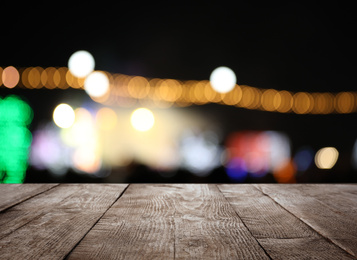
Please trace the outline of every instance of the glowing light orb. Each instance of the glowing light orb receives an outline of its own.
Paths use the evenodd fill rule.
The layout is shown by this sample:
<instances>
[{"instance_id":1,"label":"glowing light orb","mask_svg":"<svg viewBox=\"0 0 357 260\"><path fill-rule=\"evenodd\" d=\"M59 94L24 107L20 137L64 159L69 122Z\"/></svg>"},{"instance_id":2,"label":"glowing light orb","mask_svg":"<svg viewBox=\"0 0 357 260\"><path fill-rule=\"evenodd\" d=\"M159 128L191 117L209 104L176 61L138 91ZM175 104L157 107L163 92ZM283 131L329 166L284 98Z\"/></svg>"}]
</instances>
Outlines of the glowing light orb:
<instances>
[{"instance_id":1,"label":"glowing light orb","mask_svg":"<svg viewBox=\"0 0 357 260\"><path fill-rule=\"evenodd\" d=\"M95 62L93 57L89 52L82 50L74 53L73 53L69 59L68 63L68 67L71 73L75 76L81 78L85 77L91 73L94 69L95 65Z\"/></svg>"},{"instance_id":2,"label":"glowing light orb","mask_svg":"<svg viewBox=\"0 0 357 260\"><path fill-rule=\"evenodd\" d=\"M210 76L210 83L213 89L218 92L221 93L226 93L230 91L235 87L236 83L236 76L235 74L230 68L222 66L223 67L219 67L214 70L213 71Z\"/></svg>"},{"instance_id":3,"label":"glowing light orb","mask_svg":"<svg viewBox=\"0 0 357 260\"><path fill-rule=\"evenodd\" d=\"M106 74L102 72L98 71L96 71L89 74L84 83L84 88L88 95L96 98L101 97L106 94L109 89L109 80Z\"/></svg>"},{"instance_id":4,"label":"glowing light orb","mask_svg":"<svg viewBox=\"0 0 357 260\"><path fill-rule=\"evenodd\" d=\"M68 128L72 126L75 120L75 114L73 108L67 104L62 103L56 107L53 113L53 119L56 125L61 128Z\"/></svg>"},{"instance_id":5,"label":"glowing light orb","mask_svg":"<svg viewBox=\"0 0 357 260\"><path fill-rule=\"evenodd\" d=\"M332 147L326 147L322 148L316 153L315 158L315 163L318 168L323 169L330 169L336 164L339 154L336 148Z\"/></svg>"},{"instance_id":6,"label":"glowing light orb","mask_svg":"<svg viewBox=\"0 0 357 260\"><path fill-rule=\"evenodd\" d=\"M15 67L11 66L5 68L2 73L2 80L5 87L9 88L13 88L18 84L19 80L19 73Z\"/></svg>"},{"instance_id":7,"label":"glowing light orb","mask_svg":"<svg viewBox=\"0 0 357 260\"><path fill-rule=\"evenodd\" d=\"M139 109L134 110L132 114L131 115L131 123L135 130L142 131L142 132L150 130L153 126L155 122L155 119L153 114L149 109L143 108L137 108Z\"/></svg>"}]
</instances>

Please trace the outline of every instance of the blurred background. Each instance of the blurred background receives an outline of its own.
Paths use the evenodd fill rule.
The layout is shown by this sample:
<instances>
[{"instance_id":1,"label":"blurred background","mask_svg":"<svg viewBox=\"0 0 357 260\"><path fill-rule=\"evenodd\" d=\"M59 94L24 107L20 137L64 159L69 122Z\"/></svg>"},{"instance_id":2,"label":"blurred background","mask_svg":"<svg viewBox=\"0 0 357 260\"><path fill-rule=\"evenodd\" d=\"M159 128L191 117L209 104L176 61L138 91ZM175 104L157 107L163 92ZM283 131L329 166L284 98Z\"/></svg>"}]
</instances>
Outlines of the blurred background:
<instances>
[{"instance_id":1,"label":"blurred background","mask_svg":"<svg viewBox=\"0 0 357 260\"><path fill-rule=\"evenodd\" d=\"M357 182L357 141L356 42L356 17L353 7L335 2L321 4L311 0L307 6L297 2L264 4L260 2L238 3L230 1L183 3L125 1L114 4L108 1L89 1L85 3L30 1L21 3L1 3L2 16L0 46L0 182L8 183L35 182L168 182L258 183Z\"/></svg>"}]
</instances>

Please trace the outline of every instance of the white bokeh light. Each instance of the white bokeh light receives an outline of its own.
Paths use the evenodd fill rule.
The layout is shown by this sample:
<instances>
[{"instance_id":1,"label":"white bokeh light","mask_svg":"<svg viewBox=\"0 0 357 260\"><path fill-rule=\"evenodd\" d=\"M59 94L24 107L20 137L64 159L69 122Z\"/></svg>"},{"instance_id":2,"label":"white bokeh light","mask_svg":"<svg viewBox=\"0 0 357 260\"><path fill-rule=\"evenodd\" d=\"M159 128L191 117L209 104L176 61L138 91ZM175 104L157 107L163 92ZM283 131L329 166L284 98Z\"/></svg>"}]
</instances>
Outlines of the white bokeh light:
<instances>
[{"instance_id":1,"label":"white bokeh light","mask_svg":"<svg viewBox=\"0 0 357 260\"><path fill-rule=\"evenodd\" d=\"M131 115L131 123L134 128L139 131L143 131L142 132L150 130L153 127L155 120L153 113L148 109L144 108L137 108Z\"/></svg>"},{"instance_id":2,"label":"white bokeh light","mask_svg":"<svg viewBox=\"0 0 357 260\"><path fill-rule=\"evenodd\" d=\"M323 169L331 169L336 163L338 159L339 154L337 149L333 147L324 147L317 151L316 155L315 156L315 163L318 168Z\"/></svg>"},{"instance_id":3,"label":"white bokeh light","mask_svg":"<svg viewBox=\"0 0 357 260\"><path fill-rule=\"evenodd\" d=\"M236 83L236 76L234 72L229 68L224 66L221 66L212 71L211 75L210 76L210 83L211 85L214 90L220 93L226 93L230 91L235 87Z\"/></svg>"},{"instance_id":4,"label":"white bokeh light","mask_svg":"<svg viewBox=\"0 0 357 260\"><path fill-rule=\"evenodd\" d=\"M61 128L68 128L72 126L75 120L75 114L73 108L67 104L62 103L56 107L53 113L53 119L56 125Z\"/></svg>"},{"instance_id":5,"label":"white bokeh light","mask_svg":"<svg viewBox=\"0 0 357 260\"><path fill-rule=\"evenodd\" d=\"M88 95L89 95L96 98L101 97L106 94L109 89L109 84L110 86L109 80L106 74L102 72L98 71L96 71L89 74L84 83L84 88Z\"/></svg>"},{"instance_id":6,"label":"white bokeh light","mask_svg":"<svg viewBox=\"0 0 357 260\"><path fill-rule=\"evenodd\" d=\"M69 59L68 63L68 67L71 73L75 76L81 78L85 77L91 73L94 69L95 65L95 62L93 57L89 52L82 50L74 53L73 53Z\"/></svg>"}]
</instances>

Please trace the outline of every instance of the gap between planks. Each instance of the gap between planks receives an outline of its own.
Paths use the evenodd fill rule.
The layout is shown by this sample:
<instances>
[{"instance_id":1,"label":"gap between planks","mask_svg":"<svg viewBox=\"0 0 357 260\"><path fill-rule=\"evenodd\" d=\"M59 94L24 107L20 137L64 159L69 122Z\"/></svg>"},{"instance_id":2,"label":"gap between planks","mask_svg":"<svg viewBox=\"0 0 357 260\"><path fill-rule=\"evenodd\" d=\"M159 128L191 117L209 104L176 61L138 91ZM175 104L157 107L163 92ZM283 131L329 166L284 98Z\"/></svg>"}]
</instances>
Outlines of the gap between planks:
<instances>
[{"instance_id":1,"label":"gap between planks","mask_svg":"<svg viewBox=\"0 0 357 260\"><path fill-rule=\"evenodd\" d=\"M269 259L273 259L271 257L266 250L261 244L259 241L253 234L249 228L238 213L231 204L229 200L226 197L217 184L216 183L217 190L220 192L227 202L231 207L236 214L237 216L241 221L245 227L251 235L256 241L257 243L261 248L267 256Z\"/></svg>"},{"instance_id":2,"label":"gap between planks","mask_svg":"<svg viewBox=\"0 0 357 260\"><path fill-rule=\"evenodd\" d=\"M0 213L3 213L12 208L22 203L39 195L50 190L59 186L61 184L57 183L56 184L52 184L48 186L49 187L38 192L34 191L29 191L30 195L26 195L22 198L17 199L17 201L11 202L10 201L9 205L2 206L0 209ZM11 185L9 186L16 185L17 184L0 184L3 185ZM43 184L44 187L47 184ZM39 184L35 184L33 185L37 185ZM33 193L33 194L30 193L34 192ZM23 185L22 183L21 185Z\"/></svg>"},{"instance_id":3,"label":"gap between planks","mask_svg":"<svg viewBox=\"0 0 357 260\"><path fill-rule=\"evenodd\" d=\"M130 185L129 183L123 190L116 200L109 206L97 220L88 230L82 237L72 248L66 255L63 259L68 259L68 257L73 251L80 243L84 238L93 228L101 219L112 206L121 198Z\"/></svg>"},{"instance_id":4,"label":"gap between planks","mask_svg":"<svg viewBox=\"0 0 357 260\"><path fill-rule=\"evenodd\" d=\"M334 245L342 250L352 257L354 258L357 257L353 254L348 250L347 250L337 243L332 239L325 235L317 229L312 225L302 219L292 212L286 207L282 204L281 204L271 196L267 193L263 191L262 187L258 184L252 184L253 187L260 191L263 195L268 197L274 202L287 212L303 223L305 225L315 232L321 237L329 243L333 244Z\"/></svg>"}]
</instances>

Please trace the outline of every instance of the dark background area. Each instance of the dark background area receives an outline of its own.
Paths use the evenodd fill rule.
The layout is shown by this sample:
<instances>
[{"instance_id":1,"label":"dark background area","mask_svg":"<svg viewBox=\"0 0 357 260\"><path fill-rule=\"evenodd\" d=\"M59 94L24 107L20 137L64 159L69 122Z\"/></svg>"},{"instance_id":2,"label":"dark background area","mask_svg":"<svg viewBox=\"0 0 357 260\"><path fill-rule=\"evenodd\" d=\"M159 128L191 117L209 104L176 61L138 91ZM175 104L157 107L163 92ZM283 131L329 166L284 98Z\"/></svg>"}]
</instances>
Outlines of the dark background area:
<instances>
[{"instance_id":1,"label":"dark background area","mask_svg":"<svg viewBox=\"0 0 357 260\"><path fill-rule=\"evenodd\" d=\"M270 88L293 91L324 92L356 91L356 18L354 5L335 2L321 4L314 0L305 5L299 2L279 3L250 2L244 4L230 1L208 2L151 2L121 1L114 3L103 1L90 1L85 3L29 1L18 3L3 4L0 45L0 66L5 67L11 65L17 67L40 66L67 66L68 59L73 52L84 49L92 53L96 61L96 69L117 73L150 77L200 80L209 78L211 71L218 66L228 66L237 74L237 83L266 89ZM356 136L356 114L306 115L284 114L250 110L213 104L184 109L200 110L220 123L225 133L243 130L275 130L287 133L291 139L293 151L303 145L310 145L315 149L325 146L335 146L340 152L340 158L336 166L337 170L328 175L315 170L299 177L301 182L355 182L357 173L350 166L351 155ZM34 110L33 129L43 120L51 120L53 109L57 101L67 96L80 94L75 90L44 90L8 89L0 88L0 95L19 94L26 98ZM153 176L147 178L134 176L129 181L148 182L152 181L197 182L201 181L226 182L218 168L209 178L198 178L183 172L170 179L160 177L143 165L133 165L132 172L147 172ZM28 181L53 181L29 169ZM65 181L91 181L85 177L70 173ZM264 181L274 181L268 177Z\"/></svg>"}]
</instances>

